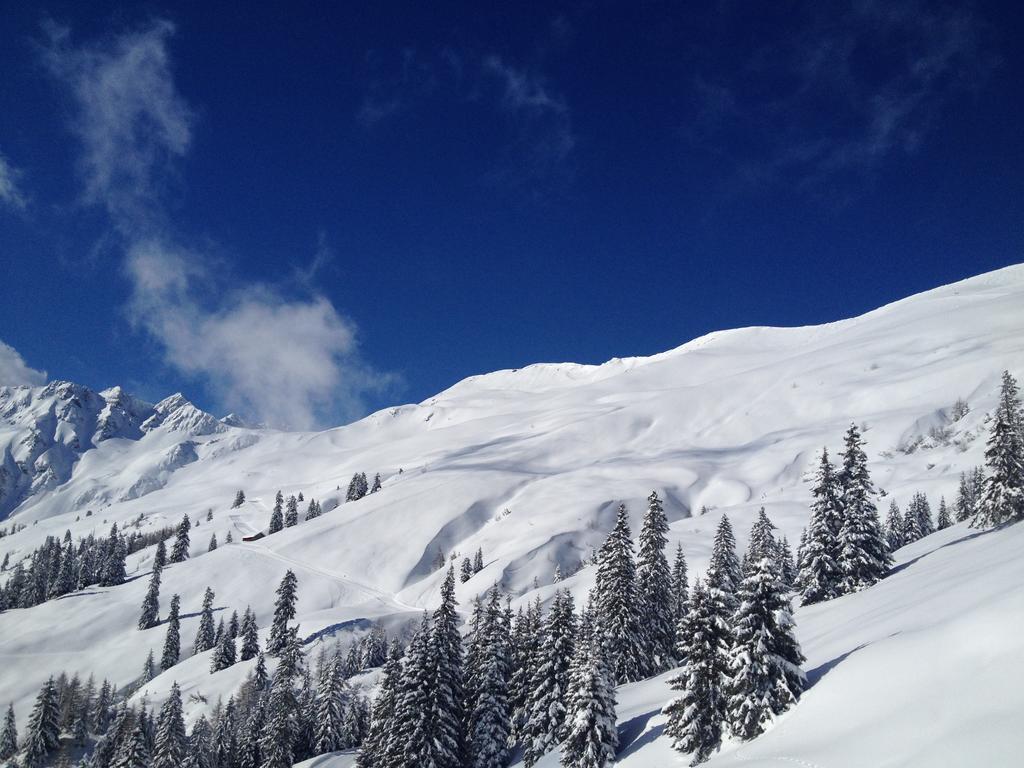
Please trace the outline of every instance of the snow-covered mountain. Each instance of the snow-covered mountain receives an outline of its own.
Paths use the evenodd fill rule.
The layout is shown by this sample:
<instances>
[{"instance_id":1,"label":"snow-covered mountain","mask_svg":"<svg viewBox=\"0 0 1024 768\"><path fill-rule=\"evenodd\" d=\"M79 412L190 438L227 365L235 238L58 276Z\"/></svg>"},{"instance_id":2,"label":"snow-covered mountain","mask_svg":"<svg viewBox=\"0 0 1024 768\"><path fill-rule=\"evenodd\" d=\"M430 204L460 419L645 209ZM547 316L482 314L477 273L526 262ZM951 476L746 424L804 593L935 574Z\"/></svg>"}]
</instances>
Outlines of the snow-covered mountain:
<instances>
[{"instance_id":1,"label":"snow-covered mountain","mask_svg":"<svg viewBox=\"0 0 1024 768\"><path fill-rule=\"evenodd\" d=\"M362 632L369 618L395 628L435 601L441 575L430 566L438 551L459 556L482 549L486 566L456 592L462 605L497 581L521 600L551 597L556 564L580 602L593 581L592 567L578 568L604 539L619 501L628 504L636 532L647 494L657 488L671 520L670 547L681 541L694 573L703 572L720 514L728 512L742 545L759 506L793 542L807 521L808 473L821 446L836 449L849 422L862 424L875 485L903 506L916 490L952 499L960 473L982 463L988 415L994 406L1002 370L1024 375L1024 264L919 294L850 320L803 328L749 328L716 332L653 357L616 359L602 365L544 364L472 377L421 403L386 409L348 426L311 434L247 428L235 419L216 420L177 395L151 407L114 388L98 394L69 383L0 390L0 511L25 528L0 540L0 557L23 558L47 536L105 534L112 522L152 531L189 515L194 521L191 560L165 571L161 593L164 614L171 593L182 595L183 647L190 647L205 586L214 587L218 608L255 610L261 629L269 626L275 586L289 567L299 578L298 619L305 637L324 629ZM125 685L138 676L150 648L159 654L164 628L135 629L147 579L151 547L128 557L129 582L0 614L0 704L11 699L23 719L41 682L54 671L93 673ZM1018 541L1017 532L1000 532L941 550L935 540L901 559L907 569L881 586L830 605L798 612L798 630L814 664L833 669L788 718L795 722L891 673L886 666L859 663L874 652L843 644L871 626L919 638L920 649L944 640L964 602L929 598L933 610L951 614L933 626L907 611L938 565L962 570L979 602L1000 600L1020 629L1021 603L981 576L989 542ZM182 685L191 717L242 681L249 662L211 676L206 654L182 662L137 693L158 704L174 678ZM806 729L779 725L787 734L786 754L815 754L804 765L963 764L901 758L887 763L869 750L853 761ZM320 500L327 514L255 542L240 539L265 528L277 489ZM669 755L651 716L634 727L633 765L664 765L634 755ZM343 503L348 480L358 471L382 474L383 489L356 502ZM933 712L938 682L906 692L903 705ZM886 736L891 746L917 738L910 728ZM230 530L236 543L206 553L211 534L222 542ZM1019 579L1020 571L1007 564L998 579ZM969 739L962 731L943 731L935 739ZM639 699L666 693L645 682ZM991 705L970 698L971 718ZM248 500L231 509L238 488ZM973 551L973 560L955 560L959 551ZM1002 665L1009 656L1001 651L989 657ZM1020 665L1005 668L1024 682ZM968 533L957 526L947 543ZM890 619L870 624L880 610Z\"/></svg>"}]
</instances>

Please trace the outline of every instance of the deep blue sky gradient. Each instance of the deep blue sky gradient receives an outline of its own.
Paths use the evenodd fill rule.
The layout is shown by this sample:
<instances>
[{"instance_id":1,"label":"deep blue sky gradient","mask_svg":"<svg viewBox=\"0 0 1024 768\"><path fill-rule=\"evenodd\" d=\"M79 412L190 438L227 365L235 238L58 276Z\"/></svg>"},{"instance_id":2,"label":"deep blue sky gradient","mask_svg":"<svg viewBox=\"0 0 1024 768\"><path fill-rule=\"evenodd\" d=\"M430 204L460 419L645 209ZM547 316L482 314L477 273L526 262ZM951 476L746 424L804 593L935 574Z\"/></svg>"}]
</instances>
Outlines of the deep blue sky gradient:
<instances>
[{"instance_id":1,"label":"deep blue sky gradient","mask_svg":"<svg viewBox=\"0 0 1024 768\"><path fill-rule=\"evenodd\" d=\"M37 369L101 388L119 382L151 399L181 389L204 407L225 411L201 378L185 377L164 362L160 345L126 321L127 284L116 239L104 212L83 204L69 97L39 61L46 20L69 26L73 39L86 45L165 17L177 27L169 45L176 87L195 114L192 147L164 180L166 215L179 240L215 253L238 280L269 282L297 295L306 290L293 279L321 248L332 255L313 277L314 286L358 326L364 360L378 370L399 373L403 383L366 396L366 409L422 399L470 374L544 361L602 362L610 357L654 354L716 329L749 325L803 325L849 317L914 292L1024 260L1024 16L1016 3L935 4L898 1L860 15L827 3L515 3L499 11L477 3L254 3L239 11L213 3L4 3L0 36L0 151L15 168L29 202L22 211L0 206L0 336ZM521 77L523 102L515 102L507 88L511 77Z\"/></svg>"}]
</instances>

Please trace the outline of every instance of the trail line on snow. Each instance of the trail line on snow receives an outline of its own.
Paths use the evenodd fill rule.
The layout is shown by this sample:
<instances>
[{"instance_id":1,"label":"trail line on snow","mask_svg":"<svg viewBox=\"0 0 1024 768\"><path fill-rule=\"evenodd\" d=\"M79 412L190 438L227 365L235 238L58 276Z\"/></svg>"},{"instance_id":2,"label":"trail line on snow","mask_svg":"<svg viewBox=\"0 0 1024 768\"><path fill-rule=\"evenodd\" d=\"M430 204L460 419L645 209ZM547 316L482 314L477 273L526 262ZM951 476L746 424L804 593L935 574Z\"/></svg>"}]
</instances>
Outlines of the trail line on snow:
<instances>
[{"instance_id":1,"label":"trail line on snow","mask_svg":"<svg viewBox=\"0 0 1024 768\"><path fill-rule=\"evenodd\" d=\"M394 595L351 578L346 575L320 568L286 556L254 542L241 542L240 546L247 550L255 552L261 555L305 570L353 587L379 599L387 601L407 610L414 611L420 610L400 600Z\"/></svg>"}]
</instances>

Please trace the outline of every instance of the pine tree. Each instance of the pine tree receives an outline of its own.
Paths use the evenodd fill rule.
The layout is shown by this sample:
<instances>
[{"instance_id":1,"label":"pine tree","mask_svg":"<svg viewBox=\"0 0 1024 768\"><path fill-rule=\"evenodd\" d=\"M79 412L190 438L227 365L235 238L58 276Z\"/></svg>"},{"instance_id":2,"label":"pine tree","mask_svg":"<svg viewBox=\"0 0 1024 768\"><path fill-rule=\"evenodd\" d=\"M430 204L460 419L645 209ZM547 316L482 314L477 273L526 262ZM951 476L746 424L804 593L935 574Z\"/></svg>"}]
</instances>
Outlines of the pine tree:
<instances>
[{"instance_id":1,"label":"pine tree","mask_svg":"<svg viewBox=\"0 0 1024 768\"><path fill-rule=\"evenodd\" d=\"M618 740L615 705L615 686L610 661L607 654L607 637L598 632L591 641L581 644L578 649L577 671L570 699L570 710L567 715L561 763L566 768L602 768L614 764Z\"/></svg>"},{"instance_id":2,"label":"pine tree","mask_svg":"<svg viewBox=\"0 0 1024 768\"><path fill-rule=\"evenodd\" d=\"M807 537L803 552L803 564L799 577L803 601L807 605L831 599L841 594L842 569L839 563L839 533L841 525L841 489L832 464L829 460L827 450L823 450L815 485L812 491L813 498L811 519L807 531Z\"/></svg>"},{"instance_id":3,"label":"pine tree","mask_svg":"<svg viewBox=\"0 0 1024 768\"><path fill-rule=\"evenodd\" d=\"M468 582L473 575L472 562L469 557L464 557L461 563L460 570L460 582L464 583Z\"/></svg>"},{"instance_id":4,"label":"pine tree","mask_svg":"<svg viewBox=\"0 0 1024 768\"><path fill-rule=\"evenodd\" d=\"M916 505L912 504L916 509L921 536L927 536L935 532L935 526L932 517L930 505L926 496L923 492L915 494Z\"/></svg>"},{"instance_id":5,"label":"pine tree","mask_svg":"<svg viewBox=\"0 0 1024 768\"><path fill-rule=\"evenodd\" d=\"M170 694L161 707L158 719L153 754L152 768L179 768L184 761L188 746L184 722L180 689L176 681L172 685Z\"/></svg>"},{"instance_id":6,"label":"pine tree","mask_svg":"<svg viewBox=\"0 0 1024 768\"><path fill-rule=\"evenodd\" d=\"M672 689L683 693L671 701L662 710L669 717L665 730L677 750L693 755L693 766L704 761L720 747L722 728L726 715L726 701L724 688L727 680L727 655L730 642L730 634L726 616L720 613L721 607L698 579L692 590L690 608L681 628L679 654L685 661L680 674L671 681Z\"/></svg>"},{"instance_id":7,"label":"pine tree","mask_svg":"<svg viewBox=\"0 0 1024 768\"><path fill-rule=\"evenodd\" d=\"M434 685L431 691L431 706L430 715L432 727L431 762L437 768L460 768L466 752L463 675L461 637L458 629L459 621L456 609L454 567L450 567L441 589L441 603L433 615L433 627L432 642Z\"/></svg>"},{"instance_id":8,"label":"pine tree","mask_svg":"<svg viewBox=\"0 0 1024 768\"><path fill-rule=\"evenodd\" d=\"M920 539L924 534L921 527L921 516L918 509L920 502L921 493L915 492L908 506L904 515L901 531L901 538L904 545L912 543Z\"/></svg>"},{"instance_id":9,"label":"pine tree","mask_svg":"<svg viewBox=\"0 0 1024 768\"><path fill-rule=\"evenodd\" d=\"M268 534L273 534L282 530L284 526L283 507L283 496L280 490L278 490L275 499L275 504L273 508L269 524Z\"/></svg>"},{"instance_id":10,"label":"pine tree","mask_svg":"<svg viewBox=\"0 0 1024 768\"><path fill-rule=\"evenodd\" d=\"M268 689L270 681L266 665L265 657L262 651L258 651L256 658L256 662L253 673L253 685L255 690L260 691L264 691Z\"/></svg>"},{"instance_id":11,"label":"pine tree","mask_svg":"<svg viewBox=\"0 0 1024 768\"><path fill-rule=\"evenodd\" d=\"M297 595L297 578L292 571L288 570L277 589L274 616L267 645L267 653L274 656L280 655L285 646L288 630L288 622L295 618Z\"/></svg>"},{"instance_id":12,"label":"pine tree","mask_svg":"<svg viewBox=\"0 0 1024 768\"><path fill-rule=\"evenodd\" d=\"M525 612L521 609L516 618L512 634L512 674L510 686L510 698L512 714L512 734L517 738L521 735L529 713L529 703L535 671L539 664L539 656L542 643L542 627L540 602L539 598L528 606Z\"/></svg>"},{"instance_id":13,"label":"pine tree","mask_svg":"<svg viewBox=\"0 0 1024 768\"><path fill-rule=\"evenodd\" d=\"M369 493L375 493L381 490L382 486L380 473L376 473L371 487Z\"/></svg>"},{"instance_id":14,"label":"pine tree","mask_svg":"<svg viewBox=\"0 0 1024 768\"><path fill-rule=\"evenodd\" d=\"M787 592L795 588L797 580L797 569L793 554L787 538L784 536L779 543L778 554L778 561L781 580Z\"/></svg>"},{"instance_id":15,"label":"pine tree","mask_svg":"<svg viewBox=\"0 0 1024 768\"><path fill-rule=\"evenodd\" d=\"M405 653L402 677L396 699L395 726L386 746L384 760L377 764L389 767L430 765L433 734L431 702L433 681L430 620L425 611L420 626L413 636Z\"/></svg>"},{"instance_id":16,"label":"pine tree","mask_svg":"<svg viewBox=\"0 0 1024 768\"><path fill-rule=\"evenodd\" d=\"M545 627L543 644L538 655L538 663L533 676L528 705L528 715L523 731L522 740L524 744L524 764L529 767L558 744L566 718L566 701L569 695L570 679L570 666L575 650L576 625L572 595L566 590L557 593L550 610Z\"/></svg>"},{"instance_id":17,"label":"pine tree","mask_svg":"<svg viewBox=\"0 0 1024 768\"><path fill-rule=\"evenodd\" d=\"M1021 412L1017 383L1008 371L1003 371L1000 396L994 416L985 454L988 475L984 483L984 489L977 503L977 511L970 525L977 528L990 527L1024 518L1024 417Z\"/></svg>"},{"instance_id":18,"label":"pine tree","mask_svg":"<svg viewBox=\"0 0 1024 768\"><path fill-rule=\"evenodd\" d=\"M208 547L208 553L216 550L218 546L216 534L214 532L211 537Z\"/></svg>"},{"instance_id":19,"label":"pine tree","mask_svg":"<svg viewBox=\"0 0 1024 768\"><path fill-rule=\"evenodd\" d=\"M290 495L287 500L285 509L284 520L284 527L291 527L297 525L298 521L298 500L294 495Z\"/></svg>"},{"instance_id":20,"label":"pine tree","mask_svg":"<svg viewBox=\"0 0 1024 768\"><path fill-rule=\"evenodd\" d=\"M149 762L149 752L144 720L141 716L135 719L134 725L126 738L119 743L115 756L111 764L111 768L148 768Z\"/></svg>"},{"instance_id":21,"label":"pine tree","mask_svg":"<svg viewBox=\"0 0 1024 768\"><path fill-rule=\"evenodd\" d=\"M156 626L159 622L159 591L161 580L161 572L159 568L154 567L148 587L147 592L142 605L138 626L139 630L145 630Z\"/></svg>"},{"instance_id":22,"label":"pine tree","mask_svg":"<svg viewBox=\"0 0 1024 768\"><path fill-rule=\"evenodd\" d=\"M323 754L341 749L346 746L343 731L345 712L345 701L343 695L343 681L340 671L340 664L337 657L322 661L314 703L315 718L314 729L314 754Z\"/></svg>"},{"instance_id":23,"label":"pine tree","mask_svg":"<svg viewBox=\"0 0 1024 768\"><path fill-rule=\"evenodd\" d=\"M50 677L40 690L30 716L23 746L23 765L27 768L33 768L42 764L49 754L59 746L59 717L57 693L53 677Z\"/></svg>"},{"instance_id":24,"label":"pine tree","mask_svg":"<svg viewBox=\"0 0 1024 768\"><path fill-rule=\"evenodd\" d=\"M748 559L750 569L739 589L740 605L732 621L734 635L729 656L729 674L727 710L731 731L738 739L749 740L762 733L773 717L783 712L795 703L805 686L805 678L800 666L804 659L794 635L790 605L775 561L770 555L756 553L753 537Z\"/></svg>"},{"instance_id":25,"label":"pine tree","mask_svg":"<svg viewBox=\"0 0 1024 768\"><path fill-rule=\"evenodd\" d=\"M890 552L894 552L903 546L903 516L894 498L890 503L888 514L886 519L885 530L887 546Z\"/></svg>"},{"instance_id":26,"label":"pine tree","mask_svg":"<svg viewBox=\"0 0 1024 768\"><path fill-rule=\"evenodd\" d=\"M644 656L644 639L638 614L640 607L637 598L636 571L626 505L620 505L615 526L600 549L595 588L595 607L597 622L608 639L608 658L616 684L641 680L646 667Z\"/></svg>"},{"instance_id":27,"label":"pine tree","mask_svg":"<svg viewBox=\"0 0 1024 768\"><path fill-rule=\"evenodd\" d=\"M645 667L643 671L648 676L662 672L674 665L675 629L673 609L672 576L665 553L667 543L668 523L661 501L655 491L648 498L648 508L644 517L639 537L637 572L637 593L643 618Z\"/></svg>"},{"instance_id":28,"label":"pine tree","mask_svg":"<svg viewBox=\"0 0 1024 768\"><path fill-rule=\"evenodd\" d=\"M180 657L180 597L176 594L171 598L170 611L167 624L167 630L161 660L161 669L166 670L177 664Z\"/></svg>"},{"instance_id":29,"label":"pine tree","mask_svg":"<svg viewBox=\"0 0 1024 768\"><path fill-rule=\"evenodd\" d=\"M723 514L717 529L707 573L708 586L721 592L725 597L730 613L735 605L735 594L742 579L742 574L740 564L736 554L736 544L732 527L727 515Z\"/></svg>"},{"instance_id":30,"label":"pine tree","mask_svg":"<svg viewBox=\"0 0 1024 768\"><path fill-rule=\"evenodd\" d=\"M262 756L261 768L291 768L294 762L294 743L296 732L296 703L290 676L281 673L280 669L274 679L267 706L266 723L260 742L260 752Z\"/></svg>"},{"instance_id":31,"label":"pine tree","mask_svg":"<svg viewBox=\"0 0 1024 768\"><path fill-rule=\"evenodd\" d=\"M937 530L944 530L952 525L952 521L944 497L940 497L940 501L937 520Z\"/></svg>"},{"instance_id":32,"label":"pine tree","mask_svg":"<svg viewBox=\"0 0 1024 768\"><path fill-rule=\"evenodd\" d=\"M176 529L176 535L170 558L170 563L178 563L183 562L189 557L190 541L189 531L191 530L191 524L188 516L186 513Z\"/></svg>"},{"instance_id":33,"label":"pine tree","mask_svg":"<svg viewBox=\"0 0 1024 768\"><path fill-rule=\"evenodd\" d=\"M483 557L482 548L478 548L474 554L473 565L473 572L474 574L478 573L483 570L484 566L484 562Z\"/></svg>"},{"instance_id":34,"label":"pine tree","mask_svg":"<svg viewBox=\"0 0 1024 768\"><path fill-rule=\"evenodd\" d=\"M956 518L956 522L963 522L971 519L976 513L976 507L972 484L968 478L967 474L962 472L960 475L957 497L955 502Z\"/></svg>"},{"instance_id":35,"label":"pine tree","mask_svg":"<svg viewBox=\"0 0 1024 768\"><path fill-rule=\"evenodd\" d=\"M217 643L215 652L211 660L211 673L225 669L233 665L236 661L236 652L235 641L229 631L223 631Z\"/></svg>"},{"instance_id":36,"label":"pine tree","mask_svg":"<svg viewBox=\"0 0 1024 768\"><path fill-rule=\"evenodd\" d=\"M17 751L17 731L15 715L13 707L13 703L10 703L5 716L2 730L0 730L0 761L5 761L13 757Z\"/></svg>"},{"instance_id":37,"label":"pine tree","mask_svg":"<svg viewBox=\"0 0 1024 768\"><path fill-rule=\"evenodd\" d=\"M383 673L376 698L374 699L369 730L361 746L356 763L357 768L385 768L390 765L387 759L389 743L398 728L396 714L402 679L401 652L397 643L391 649L389 658L383 669Z\"/></svg>"},{"instance_id":38,"label":"pine tree","mask_svg":"<svg viewBox=\"0 0 1024 768\"><path fill-rule=\"evenodd\" d=\"M194 725L190 734L188 755L185 765L189 768L214 768L212 752L212 735L210 725L205 716L201 715Z\"/></svg>"},{"instance_id":39,"label":"pine tree","mask_svg":"<svg viewBox=\"0 0 1024 768\"><path fill-rule=\"evenodd\" d=\"M150 649L145 660L141 677L141 682L144 684L154 679L156 675L156 668L154 656L152 649Z\"/></svg>"},{"instance_id":40,"label":"pine tree","mask_svg":"<svg viewBox=\"0 0 1024 768\"><path fill-rule=\"evenodd\" d=\"M105 734L109 726L112 714L113 700L113 693L109 682L105 678L101 685L94 712L93 730L101 734Z\"/></svg>"},{"instance_id":41,"label":"pine tree","mask_svg":"<svg viewBox=\"0 0 1024 768\"><path fill-rule=\"evenodd\" d=\"M216 640L216 636L213 618L213 604L215 595L211 587L207 587L204 596L199 626L195 640L193 653L198 654L206 651L214 647Z\"/></svg>"},{"instance_id":42,"label":"pine tree","mask_svg":"<svg viewBox=\"0 0 1024 768\"><path fill-rule=\"evenodd\" d=\"M687 612L689 600L689 592L687 572L687 564L681 543L677 545L672 572L671 592L672 596L672 609L674 629L673 635L675 638L675 628L678 628L680 622Z\"/></svg>"},{"instance_id":43,"label":"pine tree","mask_svg":"<svg viewBox=\"0 0 1024 768\"><path fill-rule=\"evenodd\" d=\"M482 637L477 695L470 716L469 736L472 765L476 768L504 768L508 758L508 746L511 728L511 715L508 689L511 673L511 652L509 633L501 603L502 595L495 585L491 591L481 627Z\"/></svg>"},{"instance_id":44,"label":"pine tree","mask_svg":"<svg viewBox=\"0 0 1024 768\"><path fill-rule=\"evenodd\" d=\"M366 478L365 474L355 473L350 482L346 495L346 502L356 501L364 497L367 493L366 482Z\"/></svg>"},{"instance_id":45,"label":"pine tree","mask_svg":"<svg viewBox=\"0 0 1024 768\"><path fill-rule=\"evenodd\" d=\"M115 524L112 528L110 537L109 550L102 565L101 586L115 586L124 583L126 576L125 563L127 556L127 547L124 537L120 535Z\"/></svg>"},{"instance_id":46,"label":"pine tree","mask_svg":"<svg viewBox=\"0 0 1024 768\"><path fill-rule=\"evenodd\" d=\"M258 629L255 616L250 607L247 605L243 618L240 633L242 640L240 655L241 660L245 661L256 657L259 652Z\"/></svg>"},{"instance_id":47,"label":"pine tree","mask_svg":"<svg viewBox=\"0 0 1024 768\"><path fill-rule=\"evenodd\" d=\"M153 570L162 570L166 567L168 560L167 548L165 541L161 539L156 546L153 563Z\"/></svg>"},{"instance_id":48,"label":"pine tree","mask_svg":"<svg viewBox=\"0 0 1024 768\"><path fill-rule=\"evenodd\" d=\"M877 510L872 498L875 492L867 466L867 458L859 431L855 424L851 424L845 436L845 451L841 454L844 459L838 478L841 491L842 517L839 533L839 549L838 564L842 573L841 588L846 594L872 585L884 577L892 562L877 514Z\"/></svg>"}]
</instances>

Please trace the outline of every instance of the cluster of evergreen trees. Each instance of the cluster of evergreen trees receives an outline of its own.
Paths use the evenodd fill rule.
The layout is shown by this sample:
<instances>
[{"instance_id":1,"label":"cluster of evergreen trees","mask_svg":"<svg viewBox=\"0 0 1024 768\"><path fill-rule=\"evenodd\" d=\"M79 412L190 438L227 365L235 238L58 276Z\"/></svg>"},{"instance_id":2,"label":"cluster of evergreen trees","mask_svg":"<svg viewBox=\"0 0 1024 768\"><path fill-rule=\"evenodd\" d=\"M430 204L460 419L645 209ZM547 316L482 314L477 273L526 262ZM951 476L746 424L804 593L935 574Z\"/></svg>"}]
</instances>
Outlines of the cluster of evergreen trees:
<instances>
[{"instance_id":1,"label":"cluster of evergreen trees","mask_svg":"<svg viewBox=\"0 0 1024 768\"><path fill-rule=\"evenodd\" d=\"M473 576L483 570L484 565L482 548L478 548L472 559L468 556L464 557L460 566L460 573L459 578L462 583L468 582Z\"/></svg>"},{"instance_id":2,"label":"cluster of evergreen trees","mask_svg":"<svg viewBox=\"0 0 1024 768\"><path fill-rule=\"evenodd\" d=\"M126 581L125 560L129 554L157 542L161 543L171 535L173 529L167 528L145 534L134 532L126 536L114 523L107 537L90 535L73 544L70 531L65 532L63 541L49 535L42 545L21 562L15 564L7 581L0 589L0 611L9 608L27 608L93 585L115 586Z\"/></svg>"},{"instance_id":3,"label":"cluster of evergreen trees","mask_svg":"<svg viewBox=\"0 0 1024 768\"><path fill-rule=\"evenodd\" d=\"M870 477L860 432L855 424L846 432L842 466L837 469L830 460L827 449L823 450L812 494L813 498L811 520L803 535L797 552L798 584L805 605L834 598L872 585L885 576L891 564L889 546L882 528L873 498L875 493Z\"/></svg>"},{"instance_id":4,"label":"cluster of evergreen trees","mask_svg":"<svg viewBox=\"0 0 1024 768\"><path fill-rule=\"evenodd\" d=\"M990 527L1024 519L1024 420L1017 382L1008 371L1003 371L1000 396L992 421L992 426L985 453L987 473L980 495L975 497L976 511L971 524L975 527Z\"/></svg>"},{"instance_id":5,"label":"cluster of evergreen trees","mask_svg":"<svg viewBox=\"0 0 1024 768\"><path fill-rule=\"evenodd\" d=\"M674 689L682 692L663 709L668 716L666 731L676 748L691 755L693 765L705 761L720 745L725 730L738 739L749 740L763 732L772 719L795 704L807 684L801 666L804 660L795 636L789 595L794 564L787 545L773 535L774 527L762 507L751 532L749 544L741 564L737 558L731 524L724 514L719 526L705 582L697 580L678 624L675 654L683 663L679 674L671 681Z\"/></svg>"},{"instance_id":6,"label":"cluster of evergreen trees","mask_svg":"<svg viewBox=\"0 0 1024 768\"><path fill-rule=\"evenodd\" d=\"M291 495L285 500L281 491L278 490L275 499L275 504L271 514L268 531L269 534L277 533L285 528L297 525L299 521L299 505L305 501L301 491L297 495ZM321 516L323 512L321 505L317 500L311 499L308 504L303 519L307 521Z\"/></svg>"},{"instance_id":7,"label":"cluster of evergreen trees","mask_svg":"<svg viewBox=\"0 0 1024 768\"><path fill-rule=\"evenodd\" d=\"M372 485L368 484L367 475L363 472L358 472L353 475L347 488L346 497L346 502L356 501L364 497L369 493L375 493L381 490L382 485L380 473L375 474Z\"/></svg>"}]
</instances>

